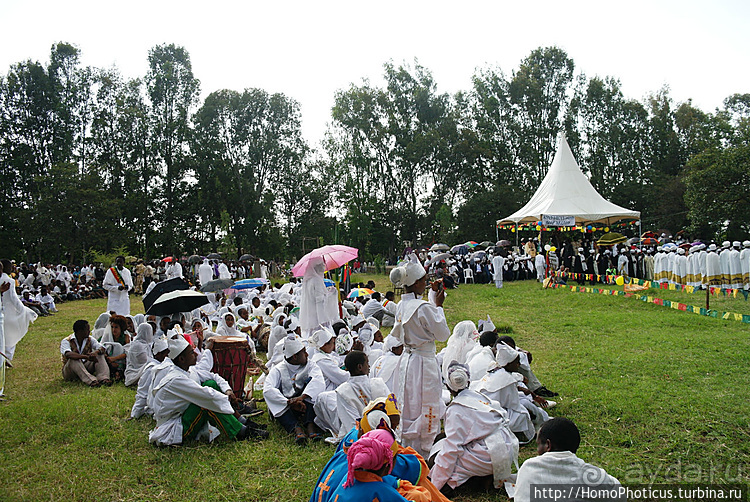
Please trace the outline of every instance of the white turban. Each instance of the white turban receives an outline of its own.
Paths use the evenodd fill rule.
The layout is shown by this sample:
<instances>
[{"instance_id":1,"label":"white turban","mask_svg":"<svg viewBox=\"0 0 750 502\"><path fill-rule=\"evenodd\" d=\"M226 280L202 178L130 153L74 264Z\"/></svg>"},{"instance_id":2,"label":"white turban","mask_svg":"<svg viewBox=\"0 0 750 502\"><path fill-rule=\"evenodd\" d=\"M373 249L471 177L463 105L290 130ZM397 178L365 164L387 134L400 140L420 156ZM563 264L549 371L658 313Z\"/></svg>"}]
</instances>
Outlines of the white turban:
<instances>
[{"instance_id":1,"label":"white turban","mask_svg":"<svg viewBox=\"0 0 750 502\"><path fill-rule=\"evenodd\" d=\"M388 336L385 340L384 347L384 351L387 352L391 351L392 349L403 345L403 341L394 336Z\"/></svg>"},{"instance_id":2,"label":"white turban","mask_svg":"<svg viewBox=\"0 0 750 502\"><path fill-rule=\"evenodd\" d=\"M499 366L503 367L512 362L519 357L518 351L509 346L501 342L497 344L496 361Z\"/></svg>"},{"instance_id":3,"label":"white turban","mask_svg":"<svg viewBox=\"0 0 750 502\"><path fill-rule=\"evenodd\" d=\"M488 314L486 322L485 320L481 320L478 322L479 326L479 331L482 332L491 331L495 331L496 328L489 315Z\"/></svg>"},{"instance_id":4,"label":"white turban","mask_svg":"<svg viewBox=\"0 0 750 502\"><path fill-rule=\"evenodd\" d=\"M398 266L393 269L390 274L390 281L397 287L406 287L411 286L427 274L426 273L425 268L421 265L410 261L406 263Z\"/></svg>"},{"instance_id":5,"label":"white turban","mask_svg":"<svg viewBox=\"0 0 750 502\"><path fill-rule=\"evenodd\" d=\"M154 340L152 351L153 355L156 355L160 353L169 348L167 338L162 336Z\"/></svg>"},{"instance_id":6,"label":"white turban","mask_svg":"<svg viewBox=\"0 0 750 502\"><path fill-rule=\"evenodd\" d=\"M284 358L290 358L305 348L301 340L294 336L288 336L284 341L283 352Z\"/></svg>"},{"instance_id":7,"label":"white turban","mask_svg":"<svg viewBox=\"0 0 750 502\"><path fill-rule=\"evenodd\" d=\"M373 331L378 331L380 328L380 323L376 318L371 316L366 319L366 322L371 325L372 325L373 329Z\"/></svg>"},{"instance_id":8,"label":"white turban","mask_svg":"<svg viewBox=\"0 0 750 502\"><path fill-rule=\"evenodd\" d=\"M360 314L355 315L350 321L350 325L352 328L363 322L365 322L365 318Z\"/></svg>"},{"instance_id":9,"label":"white turban","mask_svg":"<svg viewBox=\"0 0 750 502\"><path fill-rule=\"evenodd\" d=\"M168 342L169 354L170 359L174 360L187 348L191 346L183 336L177 336L176 338L170 338Z\"/></svg>"},{"instance_id":10,"label":"white turban","mask_svg":"<svg viewBox=\"0 0 750 502\"><path fill-rule=\"evenodd\" d=\"M330 341L335 336L333 332L325 329L321 329L314 332L310 338L310 342L317 348L321 347Z\"/></svg>"},{"instance_id":11,"label":"white turban","mask_svg":"<svg viewBox=\"0 0 750 502\"><path fill-rule=\"evenodd\" d=\"M448 367L447 374L447 385L453 392L458 392L468 387L470 383L470 373L469 368L467 365L452 361Z\"/></svg>"},{"instance_id":12,"label":"white turban","mask_svg":"<svg viewBox=\"0 0 750 502\"><path fill-rule=\"evenodd\" d=\"M358 332L358 337L365 347L369 347L372 343L374 339L374 332L371 325L365 324Z\"/></svg>"}]
</instances>

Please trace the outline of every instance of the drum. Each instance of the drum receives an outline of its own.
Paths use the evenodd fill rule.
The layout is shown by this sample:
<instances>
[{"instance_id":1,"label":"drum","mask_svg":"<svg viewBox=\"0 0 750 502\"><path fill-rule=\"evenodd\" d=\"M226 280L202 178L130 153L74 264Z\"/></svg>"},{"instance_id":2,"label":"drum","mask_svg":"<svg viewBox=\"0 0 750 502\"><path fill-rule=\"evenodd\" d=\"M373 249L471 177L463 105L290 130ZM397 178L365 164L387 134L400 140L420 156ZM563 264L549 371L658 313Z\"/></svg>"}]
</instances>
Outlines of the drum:
<instances>
[{"instance_id":1,"label":"drum","mask_svg":"<svg viewBox=\"0 0 750 502\"><path fill-rule=\"evenodd\" d=\"M247 339L235 336L214 336L209 339L213 342L212 352L214 360L214 365L212 371L218 374L228 382L234 393L238 398L242 397L245 384L249 356Z\"/></svg>"}]
</instances>

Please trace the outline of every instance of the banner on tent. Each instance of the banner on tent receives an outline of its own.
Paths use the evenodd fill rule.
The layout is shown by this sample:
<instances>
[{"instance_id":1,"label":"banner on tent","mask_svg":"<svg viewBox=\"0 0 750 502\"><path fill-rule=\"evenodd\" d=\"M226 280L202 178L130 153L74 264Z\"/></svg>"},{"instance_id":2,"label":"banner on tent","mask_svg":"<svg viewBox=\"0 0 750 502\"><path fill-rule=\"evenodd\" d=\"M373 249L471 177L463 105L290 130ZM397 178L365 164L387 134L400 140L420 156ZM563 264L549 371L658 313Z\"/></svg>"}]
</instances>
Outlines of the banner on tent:
<instances>
[{"instance_id":1,"label":"banner on tent","mask_svg":"<svg viewBox=\"0 0 750 502\"><path fill-rule=\"evenodd\" d=\"M575 226L575 216L555 215L551 215L544 214L542 217L542 225L549 227L555 226L556 227L560 227Z\"/></svg>"}]
</instances>

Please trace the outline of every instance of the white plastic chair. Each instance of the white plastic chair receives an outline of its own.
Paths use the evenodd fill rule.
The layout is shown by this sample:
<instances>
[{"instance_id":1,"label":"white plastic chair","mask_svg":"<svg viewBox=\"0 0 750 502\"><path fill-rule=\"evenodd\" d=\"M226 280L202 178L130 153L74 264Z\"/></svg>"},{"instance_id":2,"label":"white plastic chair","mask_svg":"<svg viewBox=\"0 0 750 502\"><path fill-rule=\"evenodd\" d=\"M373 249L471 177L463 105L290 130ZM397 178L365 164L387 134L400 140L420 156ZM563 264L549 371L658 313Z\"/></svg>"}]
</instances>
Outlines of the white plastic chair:
<instances>
[{"instance_id":1,"label":"white plastic chair","mask_svg":"<svg viewBox=\"0 0 750 502\"><path fill-rule=\"evenodd\" d=\"M468 268L463 270L464 278L464 282L465 284L469 282L470 279L473 284L474 282L474 277L473 272L471 268Z\"/></svg>"}]
</instances>

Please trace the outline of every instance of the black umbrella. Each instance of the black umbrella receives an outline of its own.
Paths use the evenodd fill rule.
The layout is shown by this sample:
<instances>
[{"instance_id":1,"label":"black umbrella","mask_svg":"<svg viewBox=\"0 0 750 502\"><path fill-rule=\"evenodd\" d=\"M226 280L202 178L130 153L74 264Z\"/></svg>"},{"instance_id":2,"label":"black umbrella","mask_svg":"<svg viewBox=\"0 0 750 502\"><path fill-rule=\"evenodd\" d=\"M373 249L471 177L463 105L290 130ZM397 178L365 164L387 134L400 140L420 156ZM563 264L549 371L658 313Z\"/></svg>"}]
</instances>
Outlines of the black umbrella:
<instances>
[{"instance_id":1,"label":"black umbrella","mask_svg":"<svg viewBox=\"0 0 750 502\"><path fill-rule=\"evenodd\" d=\"M252 255L248 254L244 254L238 259L241 261L250 261L254 260L254 257Z\"/></svg>"},{"instance_id":2,"label":"black umbrella","mask_svg":"<svg viewBox=\"0 0 750 502\"><path fill-rule=\"evenodd\" d=\"M202 262L202 260L200 256L196 255L192 255L188 258L188 262L191 264L198 264Z\"/></svg>"},{"instance_id":3,"label":"black umbrella","mask_svg":"<svg viewBox=\"0 0 750 502\"><path fill-rule=\"evenodd\" d=\"M207 256L208 259L221 259L221 255L217 253L212 253Z\"/></svg>"},{"instance_id":4,"label":"black umbrella","mask_svg":"<svg viewBox=\"0 0 750 502\"><path fill-rule=\"evenodd\" d=\"M234 281L231 279L216 279L206 283L206 284L201 286L201 291L205 293L210 292L215 292L224 290L229 288L234 285Z\"/></svg>"},{"instance_id":5,"label":"black umbrella","mask_svg":"<svg viewBox=\"0 0 750 502\"><path fill-rule=\"evenodd\" d=\"M506 240L501 240L497 242L496 245L502 247L506 246L510 246L512 245L510 241Z\"/></svg>"},{"instance_id":6,"label":"black umbrella","mask_svg":"<svg viewBox=\"0 0 750 502\"><path fill-rule=\"evenodd\" d=\"M159 283L146 295L142 299L145 311L147 311L160 296L166 293L178 290L188 290L190 287L188 283L182 278L174 278L169 280Z\"/></svg>"},{"instance_id":7,"label":"black umbrella","mask_svg":"<svg viewBox=\"0 0 750 502\"><path fill-rule=\"evenodd\" d=\"M162 316L180 312L189 312L209 302L205 294L197 291L189 290L175 290L161 295L146 311L146 314L153 315Z\"/></svg>"},{"instance_id":8,"label":"black umbrella","mask_svg":"<svg viewBox=\"0 0 750 502\"><path fill-rule=\"evenodd\" d=\"M479 249L477 248L485 249L493 245L493 243L489 241L484 241L480 243L474 248Z\"/></svg>"}]
</instances>

